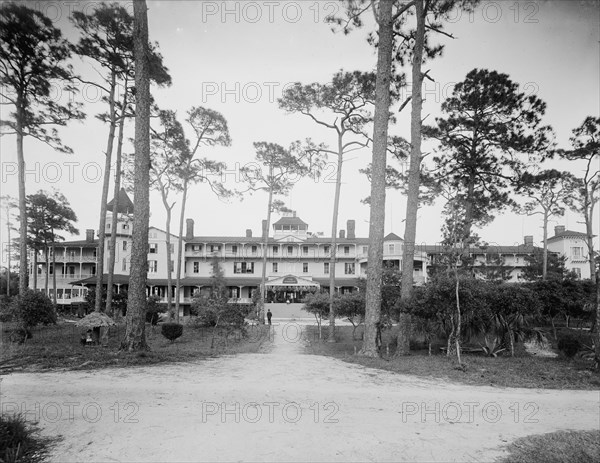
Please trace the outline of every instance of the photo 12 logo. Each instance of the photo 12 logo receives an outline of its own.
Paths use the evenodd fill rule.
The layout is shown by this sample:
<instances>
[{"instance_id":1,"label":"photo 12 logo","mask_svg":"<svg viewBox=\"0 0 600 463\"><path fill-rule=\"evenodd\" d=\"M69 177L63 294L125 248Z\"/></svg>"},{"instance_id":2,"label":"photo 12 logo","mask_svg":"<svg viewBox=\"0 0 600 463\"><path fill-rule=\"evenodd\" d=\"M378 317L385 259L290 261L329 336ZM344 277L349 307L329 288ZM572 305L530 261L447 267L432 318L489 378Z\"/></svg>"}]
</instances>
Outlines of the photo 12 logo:
<instances>
[{"instance_id":1,"label":"photo 12 logo","mask_svg":"<svg viewBox=\"0 0 600 463\"><path fill-rule=\"evenodd\" d=\"M125 403L115 402L107 406L103 406L96 402L77 402L66 401L64 402L48 402L44 403L36 402L32 403L24 402L2 402L0 408L1 414L14 415L20 414L25 418L36 423L56 423L62 421L67 421L72 422L82 420L88 423L96 423L103 419L108 419L116 423L134 424L139 422L138 413L140 408L138 403L134 402L129 402Z\"/></svg>"},{"instance_id":2,"label":"photo 12 logo","mask_svg":"<svg viewBox=\"0 0 600 463\"><path fill-rule=\"evenodd\" d=\"M331 1L298 2L294 1L265 1L261 2L249 1L201 1L201 19L203 24L212 21L219 21L223 23L272 23L276 22L297 23L303 19L317 23L322 22L337 15L342 8L341 2Z\"/></svg>"},{"instance_id":3,"label":"photo 12 logo","mask_svg":"<svg viewBox=\"0 0 600 463\"><path fill-rule=\"evenodd\" d=\"M256 423L264 421L271 423L297 423L302 420L310 420L315 423L337 424L339 420L336 416L340 409L339 405L333 401L322 404L316 402L305 408L295 402L288 402L284 403L276 402L250 402L242 404L238 402L231 403L203 401L201 411L201 422L206 424L210 420L216 420L222 423L232 422L237 423Z\"/></svg>"},{"instance_id":4,"label":"photo 12 logo","mask_svg":"<svg viewBox=\"0 0 600 463\"><path fill-rule=\"evenodd\" d=\"M505 409L497 402L482 403L478 402L448 402L444 403L438 402L403 402L401 406L402 422L425 423L471 423L478 421L489 423L497 423L504 419L511 419L515 423L536 423L540 421L535 417L539 411L539 405L534 402L527 402L523 404L516 402L511 403Z\"/></svg>"}]
</instances>

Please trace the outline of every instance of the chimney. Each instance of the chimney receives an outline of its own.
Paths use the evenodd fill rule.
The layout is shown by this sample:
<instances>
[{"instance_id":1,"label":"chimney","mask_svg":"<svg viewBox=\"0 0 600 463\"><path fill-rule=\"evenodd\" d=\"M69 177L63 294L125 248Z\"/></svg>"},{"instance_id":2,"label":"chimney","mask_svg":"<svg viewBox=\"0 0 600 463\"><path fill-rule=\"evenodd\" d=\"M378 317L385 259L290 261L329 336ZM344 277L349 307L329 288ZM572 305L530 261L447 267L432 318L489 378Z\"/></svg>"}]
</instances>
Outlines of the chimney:
<instances>
[{"instance_id":1,"label":"chimney","mask_svg":"<svg viewBox=\"0 0 600 463\"><path fill-rule=\"evenodd\" d=\"M355 233L355 220L347 220L347 231L348 239L354 239L356 238Z\"/></svg>"},{"instance_id":2,"label":"chimney","mask_svg":"<svg viewBox=\"0 0 600 463\"><path fill-rule=\"evenodd\" d=\"M192 240L194 236L194 220L189 218L187 219L186 220L186 240Z\"/></svg>"},{"instance_id":3,"label":"chimney","mask_svg":"<svg viewBox=\"0 0 600 463\"><path fill-rule=\"evenodd\" d=\"M533 236L529 235L528 236L524 236L524 245L527 246L533 246Z\"/></svg>"},{"instance_id":4,"label":"chimney","mask_svg":"<svg viewBox=\"0 0 600 463\"><path fill-rule=\"evenodd\" d=\"M563 225L558 225L560 226L555 226L555 236L561 233L565 232L565 226Z\"/></svg>"},{"instance_id":5,"label":"chimney","mask_svg":"<svg viewBox=\"0 0 600 463\"><path fill-rule=\"evenodd\" d=\"M86 229L86 242L91 243L95 242L94 241L94 230L92 229Z\"/></svg>"},{"instance_id":6,"label":"chimney","mask_svg":"<svg viewBox=\"0 0 600 463\"><path fill-rule=\"evenodd\" d=\"M247 238L251 238L252 236L252 230L250 229L246 229L246 236Z\"/></svg>"},{"instance_id":7,"label":"chimney","mask_svg":"<svg viewBox=\"0 0 600 463\"><path fill-rule=\"evenodd\" d=\"M268 231L267 228L267 220L262 220L262 237L265 238L263 237L267 236Z\"/></svg>"},{"instance_id":8,"label":"chimney","mask_svg":"<svg viewBox=\"0 0 600 463\"><path fill-rule=\"evenodd\" d=\"M340 239L344 239L345 237L345 230L339 230L339 237Z\"/></svg>"}]
</instances>

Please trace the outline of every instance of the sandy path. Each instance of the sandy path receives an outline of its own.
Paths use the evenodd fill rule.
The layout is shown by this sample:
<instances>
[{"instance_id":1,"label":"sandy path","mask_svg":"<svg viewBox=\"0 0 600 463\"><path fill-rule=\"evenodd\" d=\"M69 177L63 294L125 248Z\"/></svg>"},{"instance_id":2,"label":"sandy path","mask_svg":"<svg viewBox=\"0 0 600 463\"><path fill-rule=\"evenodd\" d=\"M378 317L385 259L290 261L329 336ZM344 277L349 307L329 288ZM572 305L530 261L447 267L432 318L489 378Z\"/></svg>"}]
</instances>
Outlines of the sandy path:
<instances>
[{"instance_id":1,"label":"sandy path","mask_svg":"<svg viewBox=\"0 0 600 463\"><path fill-rule=\"evenodd\" d=\"M29 418L38 417L45 433L65 437L54 451L54 460L61 461L489 461L502 454L498 447L518 437L564 429L588 430L600 428L600 393L595 391L573 391L506 389L441 383L370 369L329 358L302 354L302 340L298 340L297 325L275 325L275 337L257 354L232 356L201 362L142 368L38 374L12 374L4 377L0 387L3 411L18 408L29 411Z\"/></svg>"}]
</instances>

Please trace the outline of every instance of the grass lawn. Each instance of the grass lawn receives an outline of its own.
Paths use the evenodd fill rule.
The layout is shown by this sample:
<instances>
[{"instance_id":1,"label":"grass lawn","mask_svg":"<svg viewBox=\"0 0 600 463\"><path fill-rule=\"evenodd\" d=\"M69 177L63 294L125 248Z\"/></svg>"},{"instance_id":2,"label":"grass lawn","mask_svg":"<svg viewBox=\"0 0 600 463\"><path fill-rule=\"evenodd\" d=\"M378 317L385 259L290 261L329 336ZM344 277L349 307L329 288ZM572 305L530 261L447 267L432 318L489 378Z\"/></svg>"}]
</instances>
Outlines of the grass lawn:
<instances>
[{"instance_id":1,"label":"grass lawn","mask_svg":"<svg viewBox=\"0 0 600 463\"><path fill-rule=\"evenodd\" d=\"M213 329L184 326L183 335L172 343L162 336L160 325L153 327L146 323L146 334L150 351L131 353L118 350L126 329L124 325L113 326L109 329L108 346L81 346L80 339L82 328L74 326L74 323L62 322L56 325L37 327L32 330L33 337L22 344L11 343L8 339L7 331L11 328L0 325L0 375L15 371L38 371L52 369L93 369L111 367L121 367L156 364L166 362L177 362L188 361L228 354L257 352L261 345L267 338L267 328L263 326L248 327L245 338L239 331L226 337L221 330L217 330L213 347L212 348Z\"/></svg>"},{"instance_id":2,"label":"grass lawn","mask_svg":"<svg viewBox=\"0 0 600 463\"><path fill-rule=\"evenodd\" d=\"M573 462L584 463L594 463L600 461L600 431L561 431L540 435L533 435L518 439L507 447L509 455L503 459L499 460L499 463L569 463Z\"/></svg>"},{"instance_id":3,"label":"grass lawn","mask_svg":"<svg viewBox=\"0 0 600 463\"><path fill-rule=\"evenodd\" d=\"M480 354L462 354L463 362L467 365L466 369L459 368L455 356L449 358L439 352L439 348L434 350L434 355L428 356L427 350L411 351L411 355L397 358L393 357L395 347L390 342L389 355L385 349L387 339L383 336L384 351L382 358L376 359L365 358L354 355L362 346L362 340L352 340L352 327L339 325L336 329L336 343L319 341L316 327L308 327L307 337L310 342L307 348L308 353L335 357L350 362L374 368L433 379L440 379L474 385L483 385L505 387L564 389L581 389L596 390L600 388L600 373L590 371L590 362L579 359L551 358L536 357L528 354L520 343L514 357L504 356L495 358L485 357Z\"/></svg>"}]
</instances>

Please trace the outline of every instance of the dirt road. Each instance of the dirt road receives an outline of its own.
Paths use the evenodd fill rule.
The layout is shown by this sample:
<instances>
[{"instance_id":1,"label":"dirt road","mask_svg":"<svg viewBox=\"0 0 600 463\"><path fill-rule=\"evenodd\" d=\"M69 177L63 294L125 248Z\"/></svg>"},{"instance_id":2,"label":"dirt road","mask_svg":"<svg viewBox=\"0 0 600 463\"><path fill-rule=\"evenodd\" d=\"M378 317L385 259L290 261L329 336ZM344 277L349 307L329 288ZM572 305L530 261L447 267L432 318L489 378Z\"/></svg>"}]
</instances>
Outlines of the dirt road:
<instances>
[{"instance_id":1,"label":"dirt road","mask_svg":"<svg viewBox=\"0 0 600 463\"><path fill-rule=\"evenodd\" d=\"M2 409L27 411L30 418L38 418L45 434L64 436L52 454L56 461L490 461L502 454L501 446L518 437L564 429L584 430L599 429L600 392L514 389L469 386L432 381L370 369L329 358L305 355L298 325L282 324L274 327L274 340L265 344L262 353L226 357L201 362L142 368L38 374L12 374L4 377L0 385Z\"/></svg>"}]
</instances>

